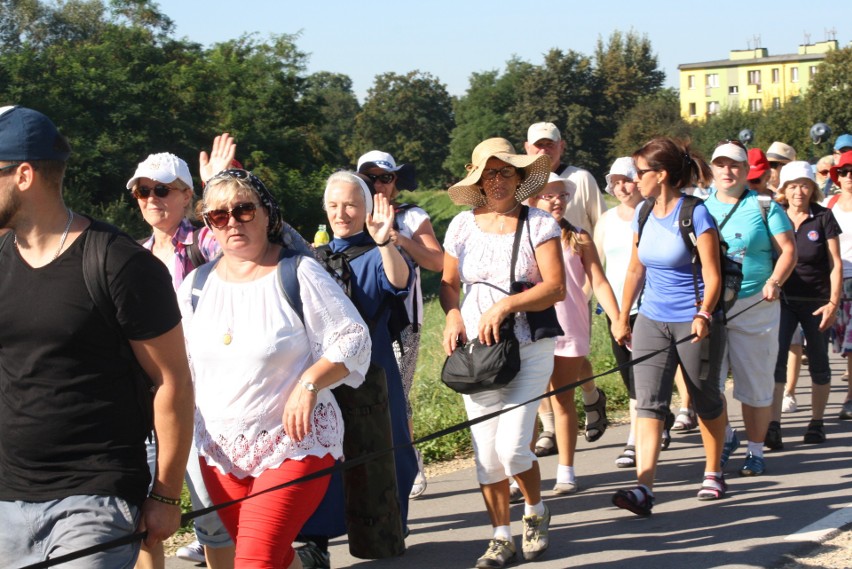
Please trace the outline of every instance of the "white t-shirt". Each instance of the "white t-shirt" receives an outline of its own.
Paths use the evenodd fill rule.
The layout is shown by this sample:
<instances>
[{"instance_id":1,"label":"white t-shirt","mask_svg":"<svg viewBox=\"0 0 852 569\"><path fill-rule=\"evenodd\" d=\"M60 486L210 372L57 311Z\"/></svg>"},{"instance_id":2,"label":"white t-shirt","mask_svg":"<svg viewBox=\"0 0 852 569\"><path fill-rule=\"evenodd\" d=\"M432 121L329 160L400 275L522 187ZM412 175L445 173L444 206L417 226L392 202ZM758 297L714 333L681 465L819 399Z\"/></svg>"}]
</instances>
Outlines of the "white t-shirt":
<instances>
[{"instance_id":1,"label":"white t-shirt","mask_svg":"<svg viewBox=\"0 0 852 569\"><path fill-rule=\"evenodd\" d=\"M831 210L842 231L839 237L840 254L843 267L843 279L852 278L852 211L844 211L837 204ZM827 207L828 198L821 204Z\"/></svg>"},{"instance_id":2,"label":"white t-shirt","mask_svg":"<svg viewBox=\"0 0 852 569\"><path fill-rule=\"evenodd\" d=\"M306 369L322 356L334 363L343 363L351 373L340 382L356 388L362 383L370 362L371 343L367 326L341 289L315 260L305 257L297 268L305 323L285 299L279 284L277 270L253 281L241 283L224 282L214 271L210 274L194 313L191 306L192 272L183 282L178 293L196 396L195 443L199 454L220 471L240 478L257 476L265 470L280 466L284 460L331 454L335 458L342 457L343 421L340 410L329 388L320 390L313 415L311 433L299 443L294 443L283 430L282 415L287 399ZM231 336L225 345L224 334Z\"/></svg>"},{"instance_id":3,"label":"white t-shirt","mask_svg":"<svg viewBox=\"0 0 852 569\"><path fill-rule=\"evenodd\" d=\"M586 170L571 166L567 166L559 176L569 181L570 202L566 206L564 217L569 223L575 227L581 228L589 234L593 235L595 226L603 212L607 209L597 183L591 173Z\"/></svg>"},{"instance_id":4,"label":"white t-shirt","mask_svg":"<svg viewBox=\"0 0 852 569\"><path fill-rule=\"evenodd\" d=\"M603 213L596 226L594 240L605 269L605 275L611 286L619 306L622 300L626 274L631 258L633 246L633 231L631 227L632 219L624 220L620 218L616 209L612 209ZM631 315L639 310L636 302L631 309Z\"/></svg>"},{"instance_id":5,"label":"white t-shirt","mask_svg":"<svg viewBox=\"0 0 852 569\"><path fill-rule=\"evenodd\" d=\"M410 239L420 228L422 224L430 219L427 213L422 209L415 206L402 211L396 215L396 220L399 227L399 232ZM423 303L420 267L415 264L415 277L408 295L405 300L405 303L409 319L414 324L414 308L416 303L417 324L422 326L423 318ZM400 247L399 252L413 263L413 259Z\"/></svg>"}]
</instances>

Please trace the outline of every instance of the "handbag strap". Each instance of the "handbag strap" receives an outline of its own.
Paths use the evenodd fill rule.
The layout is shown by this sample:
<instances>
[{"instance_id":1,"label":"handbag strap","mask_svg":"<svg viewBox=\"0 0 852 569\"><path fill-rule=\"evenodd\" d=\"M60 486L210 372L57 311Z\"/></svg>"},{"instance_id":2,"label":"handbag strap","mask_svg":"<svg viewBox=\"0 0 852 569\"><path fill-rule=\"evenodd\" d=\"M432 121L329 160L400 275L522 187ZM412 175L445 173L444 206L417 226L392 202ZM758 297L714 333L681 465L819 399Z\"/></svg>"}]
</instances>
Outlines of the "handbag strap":
<instances>
[{"instance_id":1,"label":"handbag strap","mask_svg":"<svg viewBox=\"0 0 852 569\"><path fill-rule=\"evenodd\" d=\"M515 267L518 256L521 237L524 225L527 219L529 209L527 205L522 205L521 210L519 214L513 245L512 255L510 265L510 283L515 283Z\"/></svg>"}]
</instances>

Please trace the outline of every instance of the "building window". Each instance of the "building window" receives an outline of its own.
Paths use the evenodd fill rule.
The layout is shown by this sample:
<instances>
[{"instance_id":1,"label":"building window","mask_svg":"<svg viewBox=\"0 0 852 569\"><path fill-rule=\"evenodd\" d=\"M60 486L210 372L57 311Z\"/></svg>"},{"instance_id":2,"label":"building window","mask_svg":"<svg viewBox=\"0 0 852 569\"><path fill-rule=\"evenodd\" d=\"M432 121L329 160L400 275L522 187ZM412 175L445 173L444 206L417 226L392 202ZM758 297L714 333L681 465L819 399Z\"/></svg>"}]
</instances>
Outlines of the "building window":
<instances>
[{"instance_id":1,"label":"building window","mask_svg":"<svg viewBox=\"0 0 852 569\"><path fill-rule=\"evenodd\" d=\"M790 78L791 82L795 83L799 81L799 69L796 67L792 67L790 71L791 71L791 73Z\"/></svg>"},{"instance_id":2,"label":"building window","mask_svg":"<svg viewBox=\"0 0 852 569\"><path fill-rule=\"evenodd\" d=\"M775 109L779 109L781 106L781 101L779 97L774 97L772 101L772 108Z\"/></svg>"},{"instance_id":3,"label":"building window","mask_svg":"<svg viewBox=\"0 0 852 569\"><path fill-rule=\"evenodd\" d=\"M775 84L780 83L780 69L778 68L773 68L771 72L772 74L772 83Z\"/></svg>"},{"instance_id":4,"label":"building window","mask_svg":"<svg viewBox=\"0 0 852 569\"><path fill-rule=\"evenodd\" d=\"M711 74L706 74L706 86L713 88L719 87L719 78L718 74L715 73Z\"/></svg>"},{"instance_id":5,"label":"building window","mask_svg":"<svg viewBox=\"0 0 852 569\"><path fill-rule=\"evenodd\" d=\"M688 89L693 90L695 89L695 75L688 75Z\"/></svg>"},{"instance_id":6,"label":"building window","mask_svg":"<svg viewBox=\"0 0 852 569\"><path fill-rule=\"evenodd\" d=\"M759 70L753 70L748 72L748 84L753 85L760 85L761 81L761 74Z\"/></svg>"},{"instance_id":7,"label":"building window","mask_svg":"<svg viewBox=\"0 0 852 569\"><path fill-rule=\"evenodd\" d=\"M809 69L809 75L810 79L813 79L817 72L817 66L810 66Z\"/></svg>"},{"instance_id":8,"label":"building window","mask_svg":"<svg viewBox=\"0 0 852 569\"><path fill-rule=\"evenodd\" d=\"M715 101L709 101L711 102L707 102L707 114L710 115L716 114L720 112L720 106L719 102Z\"/></svg>"},{"instance_id":9,"label":"building window","mask_svg":"<svg viewBox=\"0 0 852 569\"><path fill-rule=\"evenodd\" d=\"M730 86L729 89L729 95L737 95L738 93L738 86Z\"/></svg>"},{"instance_id":10,"label":"building window","mask_svg":"<svg viewBox=\"0 0 852 569\"><path fill-rule=\"evenodd\" d=\"M693 117L697 115L696 108L696 103L692 102L694 103L689 103L689 116Z\"/></svg>"},{"instance_id":11,"label":"building window","mask_svg":"<svg viewBox=\"0 0 852 569\"><path fill-rule=\"evenodd\" d=\"M755 112L763 110L762 109L762 99L749 99L749 111Z\"/></svg>"}]
</instances>

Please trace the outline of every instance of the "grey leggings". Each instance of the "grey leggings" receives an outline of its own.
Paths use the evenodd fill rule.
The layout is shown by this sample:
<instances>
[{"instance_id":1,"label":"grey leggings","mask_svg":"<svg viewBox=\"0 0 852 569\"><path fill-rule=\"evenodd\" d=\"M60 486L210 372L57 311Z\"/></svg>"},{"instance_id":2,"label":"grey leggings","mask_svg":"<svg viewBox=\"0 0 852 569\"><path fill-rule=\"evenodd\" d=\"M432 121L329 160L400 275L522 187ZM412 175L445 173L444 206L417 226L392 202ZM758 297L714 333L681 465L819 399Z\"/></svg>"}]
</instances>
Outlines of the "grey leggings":
<instances>
[{"instance_id":1,"label":"grey leggings","mask_svg":"<svg viewBox=\"0 0 852 569\"><path fill-rule=\"evenodd\" d=\"M710 420L717 418L723 411L719 377L720 367L726 339L726 329L720 319L714 319L709 336L698 343L686 342L674 346L674 342L691 334L692 322L661 322L650 319L639 313L633 329L633 358L637 359L645 355L664 350L654 356L634 366L634 378L637 403L637 416L664 420L669 411L675 373L679 363L682 367L694 410L699 417Z\"/></svg>"}]
</instances>

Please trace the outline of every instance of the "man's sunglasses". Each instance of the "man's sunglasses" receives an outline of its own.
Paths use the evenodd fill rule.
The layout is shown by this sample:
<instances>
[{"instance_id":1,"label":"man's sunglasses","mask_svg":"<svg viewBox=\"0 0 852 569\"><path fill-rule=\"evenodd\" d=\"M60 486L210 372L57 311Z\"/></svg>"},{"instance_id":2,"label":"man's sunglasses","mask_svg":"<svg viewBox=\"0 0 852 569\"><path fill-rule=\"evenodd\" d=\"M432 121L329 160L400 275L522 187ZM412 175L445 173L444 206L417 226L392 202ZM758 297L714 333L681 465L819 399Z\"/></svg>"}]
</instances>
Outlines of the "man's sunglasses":
<instances>
[{"instance_id":1,"label":"man's sunglasses","mask_svg":"<svg viewBox=\"0 0 852 569\"><path fill-rule=\"evenodd\" d=\"M838 177L844 177L848 176L852 173L852 169L845 168L841 168L836 171Z\"/></svg>"},{"instance_id":2,"label":"man's sunglasses","mask_svg":"<svg viewBox=\"0 0 852 569\"><path fill-rule=\"evenodd\" d=\"M374 183L378 181L384 184L390 184L395 180L396 176L394 173L385 173L381 174L366 174L369 179Z\"/></svg>"},{"instance_id":3,"label":"man's sunglasses","mask_svg":"<svg viewBox=\"0 0 852 569\"><path fill-rule=\"evenodd\" d=\"M202 216L206 223L217 229L222 229L227 226L230 216L240 223L247 223L253 221L255 218L257 208L256 204L249 202L237 204L232 210L219 209L203 212Z\"/></svg>"},{"instance_id":4,"label":"man's sunglasses","mask_svg":"<svg viewBox=\"0 0 852 569\"><path fill-rule=\"evenodd\" d=\"M133 197L137 199L146 199L151 195L152 191L157 198L164 198L168 196L170 191L176 190L176 188L171 188L163 184L158 184L151 188L143 186L138 186L133 189L132 192Z\"/></svg>"}]
</instances>

